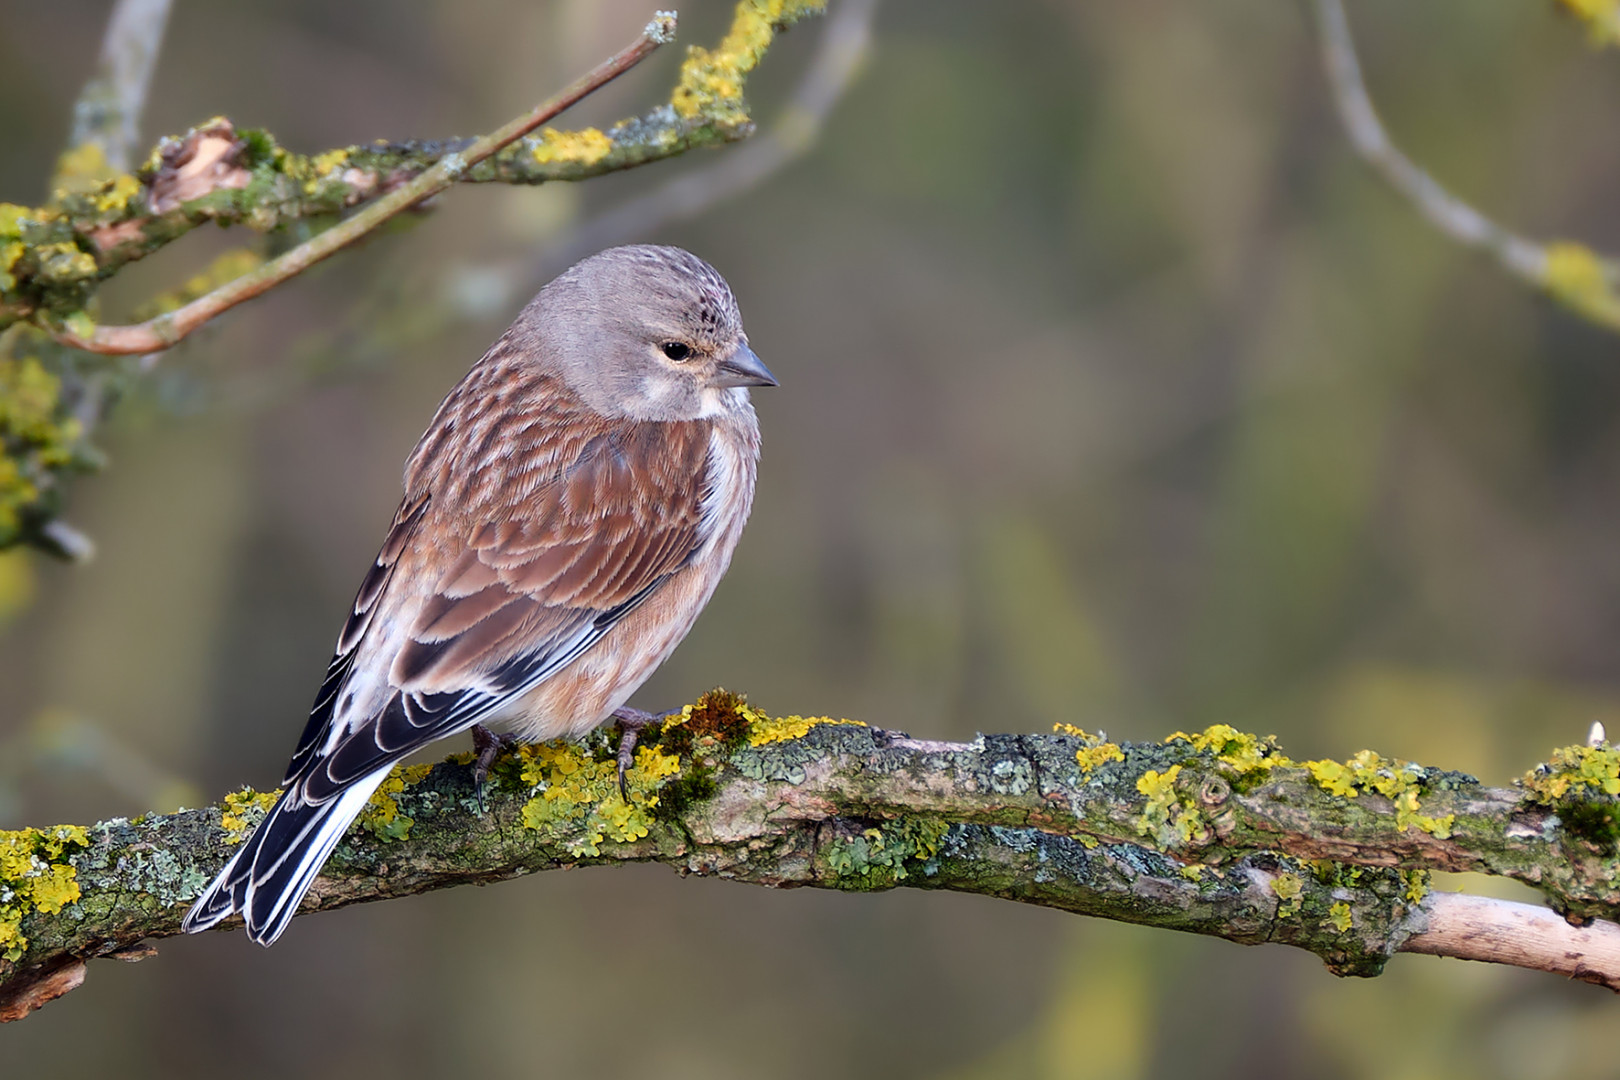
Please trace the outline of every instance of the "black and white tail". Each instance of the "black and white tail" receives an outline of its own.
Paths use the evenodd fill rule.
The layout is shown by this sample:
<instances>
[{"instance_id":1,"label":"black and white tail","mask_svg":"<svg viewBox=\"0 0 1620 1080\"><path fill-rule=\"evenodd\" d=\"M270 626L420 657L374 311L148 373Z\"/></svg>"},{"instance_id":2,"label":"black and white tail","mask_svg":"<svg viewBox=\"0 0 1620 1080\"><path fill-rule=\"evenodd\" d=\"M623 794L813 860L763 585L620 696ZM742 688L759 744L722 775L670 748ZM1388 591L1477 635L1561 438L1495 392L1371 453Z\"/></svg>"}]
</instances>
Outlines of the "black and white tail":
<instances>
[{"instance_id":1,"label":"black and white tail","mask_svg":"<svg viewBox=\"0 0 1620 1080\"><path fill-rule=\"evenodd\" d=\"M392 762L359 779L325 802L311 804L302 797L303 783L291 784L268 814L188 912L181 926L187 934L206 930L239 911L243 915L249 938L268 947L283 933L330 854L391 768Z\"/></svg>"}]
</instances>

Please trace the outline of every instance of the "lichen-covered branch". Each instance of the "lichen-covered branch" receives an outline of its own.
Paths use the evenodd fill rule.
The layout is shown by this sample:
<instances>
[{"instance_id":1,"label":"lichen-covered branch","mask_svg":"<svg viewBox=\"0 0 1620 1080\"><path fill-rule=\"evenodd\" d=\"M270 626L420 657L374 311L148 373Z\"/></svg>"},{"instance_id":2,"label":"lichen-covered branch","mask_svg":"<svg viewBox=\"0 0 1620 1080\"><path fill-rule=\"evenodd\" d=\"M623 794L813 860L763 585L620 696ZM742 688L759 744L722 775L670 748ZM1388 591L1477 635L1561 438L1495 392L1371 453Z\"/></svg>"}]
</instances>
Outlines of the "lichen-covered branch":
<instances>
[{"instance_id":1,"label":"lichen-covered branch","mask_svg":"<svg viewBox=\"0 0 1620 1080\"><path fill-rule=\"evenodd\" d=\"M0 203L0 329L22 318L71 330L99 286L126 263L149 254L204 222L247 226L261 232L313 217L336 214L388 192L452 155L466 152L471 140L391 143L349 147L306 156L285 149L266 131L236 129L227 119L214 118L180 137L162 140L139 170L108 179L83 192L60 191L42 208ZM581 179L673 156L692 147L746 137L753 129L743 94L745 82L778 31L822 7L812 0L741 0L730 33L715 50L691 47L668 103L643 116L600 130L561 131L549 129L521 138L488 161L463 171L458 179L471 182L537 183Z\"/></svg>"},{"instance_id":2,"label":"lichen-covered branch","mask_svg":"<svg viewBox=\"0 0 1620 1080\"><path fill-rule=\"evenodd\" d=\"M1470 777L1362 754L1348 762L1291 762L1271 743L1223 726L1157 743L1111 743L1072 729L1052 735L982 736L973 743L928 742L842 720L772 717L717 690L642 740L626 799L619 797L611 739L601 732L588 745L546 744L520 749L498 762L482 807L474 793L468 756L400 770L384 784L305 902L308 911L570 866L623 861L660 861L680 871L767 885L870 891L900 886L982 893L1087 914L1253 943L1276 942L1310 950L1340 974L1375 975L1396 951L1432 952L1561 971L1620 989L1620 926L1572 924L1614 916L1620 903L1620 752L1605 746L1568 748L1510 790L1486 788ZM275 797L245 790L209 808L141 819L0 834L0 1014L27 1012L47 989L76 984L84 960L134 949L144 939L177 933L180 916ZM1472 906L1428 894L1428 870L1476 870L1530 882L1573 921L1528 919L1522 907L1479 899Z\"/></svg>"},{"instance_id":3,"label":"lichen-covered branch","mask_svg":"<svg viewBox=\"0 0 1620 1080\"><path fill-rule=\"evenodd\" d=\"M674 19L666 14L650 22L638 39L549 99L490 134L474 141L463 150L444 154L435 164L346 219L262 266L255 267L175 309L133 326L99 326L87 335L67 327L55 332L58 340L73 347L107 355L146 353L164 350L227 309L264 292L362 238L389 219L450 187L467 169L474 168L640 62L655 49L673 39Z\"/></svg>"},{"instance_id":4,"label":"lichen-covered branch","mask_svg":"<svg viewBox=\"0 0 1620 1080\"><path fill-rule=\"evenodd\" d=\"M1338 112L1354 151L1440 232L1461 244L1490 254L1509 275L1548 294L1590 322L1620 332L1620 261L1596 254L1589 246L1573 241L1538 243L1506 229L1449 191L1401 151L1388 134L1369 96L1341 0L1314 0L1324 66ZM1614 4L1563 0L1564 6L1588 23L1594 41L1616 40L1617 15Z\"/></svg>"},{"instance_id":5,"label":"lichen-covered branch","mask_svg":"<svg viewBox=\"0 0 1620 1080\"><path fill-rule=\"evenodd\" d=\"M426 187L440 172L458 181L524 183L581 179L674 156L693 147L742 139L754 130L743 94L747 79L779 32L823 7L823 0L739 0L729 32L715 48L690 47L668 103L606 129L527 131L487 158L472 162L484 140L377 143L303 155L287 150L269 132L241 129L219 116L178 137L163 139L135 171L109 174L110 158L93 142L64 154L53 197L38 207L0 201L0 548L26 542L66 555L84 548L81 539L56 518L64 476L94 467L99 457L86 441L102 407L138 369L85 358L80 348L102 353L156 352L240 300L264 291L388 217L378 209ZM190 281L143 304L148 321L133 327L98 326L93 307L100 288L126 265L174 241L200 224L243 225L260 234L303 222L319 222L352 212L353 216L286 261L266 266L252 249L233 251Z\"/></svg>"}]
</instances>

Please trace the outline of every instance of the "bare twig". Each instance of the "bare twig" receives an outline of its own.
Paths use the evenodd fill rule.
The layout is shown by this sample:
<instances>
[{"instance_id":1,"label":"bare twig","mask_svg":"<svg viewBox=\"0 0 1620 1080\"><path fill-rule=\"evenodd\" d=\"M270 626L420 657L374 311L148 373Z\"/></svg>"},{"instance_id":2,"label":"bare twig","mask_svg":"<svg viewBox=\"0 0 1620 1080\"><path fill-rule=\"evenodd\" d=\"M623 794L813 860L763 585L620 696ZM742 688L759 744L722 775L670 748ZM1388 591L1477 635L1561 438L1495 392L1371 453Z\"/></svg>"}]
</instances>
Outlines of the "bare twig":
<instances>
[{"instance_id":1,"label":"bare twig","mask_svg":"<svg viewBox=\"0 0 1620 1080\"><path fill-rule=\"evenodd\" d=\"M529 112L474 142L464 152L447 154L433 166L344 221L268 263L175 310L137 325L98 327L86 337L65 329L52 331L58 340L74 347L102 354L150 353L170 347L204 323L237 304L258 295L351 244L397 214L451 186L468 168L485 160L636 65L663 44L674 39L675 15L662 13L647 26L636 41Z\"/></svg>"},{"instance_id":2,"label":"bare twig","mask_svg":"<svg viewBox=\"0 0 1620 1080\"><path fill-rule=\"evenodd\" d=\"M1547 292L1593 322L1620 331L1620 298L1614 291L1620 280L1620 261L1597 255L1582 245L1566 242L1539 244L1502 227L1447 190L1407 156L1393 142L1382 123L1368 93L1341 0L1314 0L1324 64L1335 104L1354 150L1439 231L1462 244L1489 253L1511 276Z\"/></svg>"},{"instance_id":3,"label":"bare twig","mask_svg":"<svg viewBox=\"0 0 1620 1080\"><path fill-rule=\"evenodd\" d=\"M1404 941L1400 951L1518 966L1564 975L1620 991L1620 925L1599 919L1586 926L1575 926L1544 907L1466 894L1432 893L1422 904L1429 927Z\"/></svg>"},{"instance_id":4,"label":"bare twig","mask_svg":"<svg viewBox=\"0 0 1620 1080\"><path fill-rule=\"evenodd\" d=\"M169 16L172 0L118 0L109 18L95 75L84 87L76 103L69 145L71 151L92 145L98 148L107 172L127 171L138 146L139 122Z\"/></svg>"}]
</instances>

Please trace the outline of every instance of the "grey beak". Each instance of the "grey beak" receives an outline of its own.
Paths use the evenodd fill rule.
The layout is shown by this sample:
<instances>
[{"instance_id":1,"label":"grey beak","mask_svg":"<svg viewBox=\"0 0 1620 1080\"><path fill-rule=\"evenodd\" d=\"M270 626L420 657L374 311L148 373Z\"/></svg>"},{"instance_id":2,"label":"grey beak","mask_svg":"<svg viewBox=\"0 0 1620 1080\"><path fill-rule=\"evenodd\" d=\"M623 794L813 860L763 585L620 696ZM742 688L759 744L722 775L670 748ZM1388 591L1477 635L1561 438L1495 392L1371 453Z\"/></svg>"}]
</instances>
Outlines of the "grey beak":
<instances>
[{"instance_id":1,"label":"grey beak","mask_svg":"<svg viewBox=\"0 0 1620 1080\"><path fill-rule=\"evenodd\" d=\"M716 387L779 386L777 379L747 345L740 345L732 354L718 365L712 382Z\"/></svg>"}]
</instances>

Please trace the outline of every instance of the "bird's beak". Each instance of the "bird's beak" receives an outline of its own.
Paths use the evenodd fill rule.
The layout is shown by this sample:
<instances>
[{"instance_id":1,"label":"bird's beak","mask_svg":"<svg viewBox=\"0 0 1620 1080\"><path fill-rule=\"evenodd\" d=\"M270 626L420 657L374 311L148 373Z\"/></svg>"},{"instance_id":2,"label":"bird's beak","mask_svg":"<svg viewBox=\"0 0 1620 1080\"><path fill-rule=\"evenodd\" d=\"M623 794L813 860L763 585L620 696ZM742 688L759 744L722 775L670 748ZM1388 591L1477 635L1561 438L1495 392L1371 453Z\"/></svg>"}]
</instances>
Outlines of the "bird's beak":
<instances>
[{"instance_id":1,"label":"bird's beak","mask_svg":"<svg viewBox=\"0 0 1620 1080\"><path fill-rule=\"evenodd\" d=\"M728 357L719 363L712 381L715 386L723 388L753 386L778 386L778 381L769 370L747 345L741 345Z\"/></svg>"}]
</instances>

